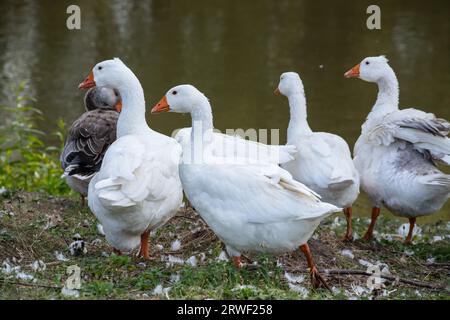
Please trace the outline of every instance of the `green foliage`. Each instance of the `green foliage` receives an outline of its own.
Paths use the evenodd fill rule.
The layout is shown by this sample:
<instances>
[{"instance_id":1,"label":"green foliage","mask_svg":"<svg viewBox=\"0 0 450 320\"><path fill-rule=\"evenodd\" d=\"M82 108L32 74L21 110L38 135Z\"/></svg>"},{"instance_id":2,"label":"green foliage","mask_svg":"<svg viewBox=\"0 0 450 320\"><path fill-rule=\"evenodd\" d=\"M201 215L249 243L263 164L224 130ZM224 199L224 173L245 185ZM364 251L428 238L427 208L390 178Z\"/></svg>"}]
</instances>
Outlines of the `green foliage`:
<instances>
[{"instance_id":1,"label":"green foliage","mask_svg":"<svg viewBox=\"0 0 450 320\"><path fill-rule=\"evenodd\" d=\"M53 146L46 146L42 139L45 134L36 128L36 122L42 116L42 112L33 106L34 100L33 98L25 94L26 83L22 82L15 90L15 102L13 106L0 106L0 109L5 116L5 123L0 126L0 187L12 190L39 191L58 195L67 194L70 190L64 180L61 176L63 172L60 166L59 156L64 140L64 121L58 120L58 132L54 134L60 139L61 145L57 147Z\"/></svg>"}]
</instances>

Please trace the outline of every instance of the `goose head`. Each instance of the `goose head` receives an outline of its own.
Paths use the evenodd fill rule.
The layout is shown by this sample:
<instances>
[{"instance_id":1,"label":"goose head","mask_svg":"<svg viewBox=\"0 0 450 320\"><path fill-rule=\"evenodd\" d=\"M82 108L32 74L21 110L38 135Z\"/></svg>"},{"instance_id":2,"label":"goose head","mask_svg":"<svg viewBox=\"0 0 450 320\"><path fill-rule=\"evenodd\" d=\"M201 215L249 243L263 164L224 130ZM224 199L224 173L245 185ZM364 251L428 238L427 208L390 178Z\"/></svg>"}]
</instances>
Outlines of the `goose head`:
<instances>
[{"instance_id":1,"label":"goose head","mask_svg":"<svg viewBox=\"0 0 450 320\"><path fill-rule=\"evenodd\" d=\"M359 78L368 82L378 82L382 78L390 76L393 71L392 70L388 63L388 59L384 56L376 56L374 57L366 57L358 64L344 74L345 78Z\"/></svg>"},{"instance_id":2,"label":"goose head","mask_svg":"<svg viewBox=\"0 0 450 320\"><path fill-rule=\"evenodd\" d=\"M118 58L113 59L104 61L97 63L83 82L79 84L78 89L87 89L98 86L105 86L115 88L120 92L126 88L130 85L130 81L136 81L137 79L132 71Z\"/></svg>"},{"instance_id":3,"label":"goose head","mask_svg":"<svg viewBox=\"0 0 450 320\"><path fill-rule=\"evenodd\" d=\"M280 77L280 81L278 86L274 93L277 95L281 94L288 97L291 95L296 94L300 94L304 95L304 89L303 84L298 73L294 72L284 72Z\"/></svg>"},{"instance_id":4,"label":"goose head","mask_svg":"<svg viewBox=\"0 0 450 320\"><path fill-rule=\"evenodd\" d=\"M179 85L174 87L167 91L167 92L159 102L152 108L151 113L171 112L180 113L190 113L194 112L196 108L204 106L208 100L203 93L201 93L198 89L191 85L185 84L187 85Z\"/></svg>"},{"instance_id":5,"label":"goose head","mask_svg":"<svg viewBox=\"0 0 450 320\"><path fill-rule=\"evenodd\" d=\"M114 110L120 113L122 106L121 99L118 90L107 87L92 87L86 92L84 100L86 110L89 111L97 109Z\"/></svg>"}]
</instances>

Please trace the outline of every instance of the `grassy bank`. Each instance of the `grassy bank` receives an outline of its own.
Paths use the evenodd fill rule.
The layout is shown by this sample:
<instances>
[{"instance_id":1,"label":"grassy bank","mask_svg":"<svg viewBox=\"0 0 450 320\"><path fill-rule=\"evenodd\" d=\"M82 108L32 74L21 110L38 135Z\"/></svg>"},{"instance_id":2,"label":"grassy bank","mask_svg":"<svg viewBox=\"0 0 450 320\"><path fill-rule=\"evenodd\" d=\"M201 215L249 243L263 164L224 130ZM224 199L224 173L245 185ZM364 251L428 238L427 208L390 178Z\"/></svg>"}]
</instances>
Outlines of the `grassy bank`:
<instances>
[{"instance_id":1,"label":"grassy bank","mask_svg":"<svg viewBox=\"0 0 450 320\"><path fill-rule=\"evenodd\" d=\"M96 220L86 207L81 207L77 197L55 197L40 193L17 192L3 194L0 217L0 261L3 265L0 274L0 299L67 299L72 298L89 299L157 299L178 298L258 299L449 299L450 240L448 223L441 222L430 225L421 225L422 232L415 237L414 246L404 246L397 234L398 221L381 217L378 226L378 240L369 243L357 240L349 244L337 239L344 232L345 222L340 214L324 222L309 243L318 266L326 277L333 292L324 289L314 290L310 287L305 258L298 252L277 257L260 255L246 257L247 267L237 271L225 257L223 246L193 210L184 208L164 227L151 235L151 261L143 261L131 255L115 256L98 229ZM81 268L81 289L75 293L78 297L61 294L67 276L67 267L75 264ZM367 266L378 262L387 279L381 289L370 291L366 284L368 277L359 273L367 270ZM68 248L74 240L74 236L84 242L87 252L73 256ZM362 235L367 225L366 219L355 219L355 234Z\"/></svg>"}]
</instances>

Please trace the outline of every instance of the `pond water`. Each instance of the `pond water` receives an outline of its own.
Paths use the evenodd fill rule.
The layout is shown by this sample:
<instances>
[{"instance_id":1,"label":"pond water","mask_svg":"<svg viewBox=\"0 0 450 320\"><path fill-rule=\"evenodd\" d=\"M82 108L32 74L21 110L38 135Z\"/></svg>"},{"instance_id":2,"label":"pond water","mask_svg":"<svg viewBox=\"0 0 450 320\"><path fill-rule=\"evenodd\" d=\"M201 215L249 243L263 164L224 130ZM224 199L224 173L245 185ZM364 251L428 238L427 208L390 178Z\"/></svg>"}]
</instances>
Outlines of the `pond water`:
<instances>
[{"instance_id":1,"label":"pond water","mask_svg":"<svg viewBox=\"0 0 450 320\"><path fill-rule=\"evenodd\" d=\"M10 86L22 80L28 80L30 93L38 100L36 106L45 113L40 127L49 134L55 130L57 118L62 118L69 124L83 111L82 94L76 87L96 62L116 56L121 58L138 76L144 88L148 107L152 107L171 86L183 83L193 83L210 98L214 111L215 127L222 130L230 128L280 129L280 144L285 142L289 114L286 99L274 96L273 91L282 72L292 70L300 73L306 89L310 126L316 131L326 131L340 134L352 147L360 132L360 127L375 100L377 87L359 80L346 80L342 74L366 56L385 54L396 72L401 87L400 104L404 107L417 107L450 120L450 1L376 1L381 8L381 30L367 30L366 25L366 9L373 1L271 0L240 1L236 0L218 1L213 0L177 1L158 0L142 1L102 0L98 1L2 0L0 4L0 102L7 103L10 98ZM190 123L189 117L178 115L160 115L152 117L148 114L149 125L154 129L167 134ZM66 29L66 7L73 2L81 6L81 30ZM418 221L450 220L450 204L439 213ZM369 205L363 195L357 205L357 214L368 215Z\"/></svg>"}]
</instances>

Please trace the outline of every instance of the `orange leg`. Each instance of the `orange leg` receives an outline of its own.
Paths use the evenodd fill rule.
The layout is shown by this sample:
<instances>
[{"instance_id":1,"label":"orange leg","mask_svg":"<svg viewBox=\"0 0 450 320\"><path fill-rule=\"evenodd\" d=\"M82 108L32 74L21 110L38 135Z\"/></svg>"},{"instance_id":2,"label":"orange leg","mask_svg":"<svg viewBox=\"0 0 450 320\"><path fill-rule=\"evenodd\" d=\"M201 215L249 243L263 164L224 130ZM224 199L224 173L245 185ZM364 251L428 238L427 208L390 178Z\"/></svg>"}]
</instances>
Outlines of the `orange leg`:
<instances>
[{"instance_id":1,"label":"orange leg","mask_svg":"<svg viewBox=\"0 0 450 320\"><path fill-rule=\"evenodd\" d=\"M370 224L366 233L363 238L365 240L371 240L373 236L373 232L375 225L377 219L379 215L381 210L377 207L373 207L372 211L371 220Z\"/></svg>"},{"instance_id":2,"label":"orange leg","mask_svg":"<svg viewBox=\"0 0 450 320\"><path fill-rule=\"evenodd\" d=\"M319 288L317 287L323 286L329 290L331 290L330 289L324 278L322 276L318 271L314 263L308 244L300 245L300 249L304 254L307 260L308 265L310 270L311 281L314 288Z\"/></svg>"},{"instance_id":3,"label":"orange leg","mask_svg":"<svg viewBox=\"0 0 450 320\"><path fill-rule=\"evenodd\" d=\"M140 250L138 255L139 257L143 257L145 260L149 260L150 259L149 250L149 241L148 243L149 238L150 230L146 230L141 236L141 241Z\"/></svg>"},{"instance_id":4,"label":"orange leg","mask_svg":"<svg viewBox=\"0 0 450 320\"><path fill-rule=\"evenodd\" d=\"M352 229L352 207L348 207L343 210L346 218L347 224L346 234L345 235L343 239L345 241L351 241L353 240Z\"/></svg>"},{"instance_id":5,"label":"orange leg","mask_svg":"<svg viewBox=\"0 0 450 320\"><path fill-rule=\"evenodd\" d=\"M416 219L417 218L409 218L410 227L409 230L408 234L405 240L405 244L411 244L412 242L413 230L415 225Z\"/></svg>"},{"instance_id":6,"label":"orange leg","mask_svg":"<svg viewBox=\"0 0 450 320\"><path fill-rule=\"evenodd\" d=\"M241 257L239 256L233 256L232 258L234 266L237 268L241 268L243 265L241 259Z\"/></svg>"}]
</instances>

